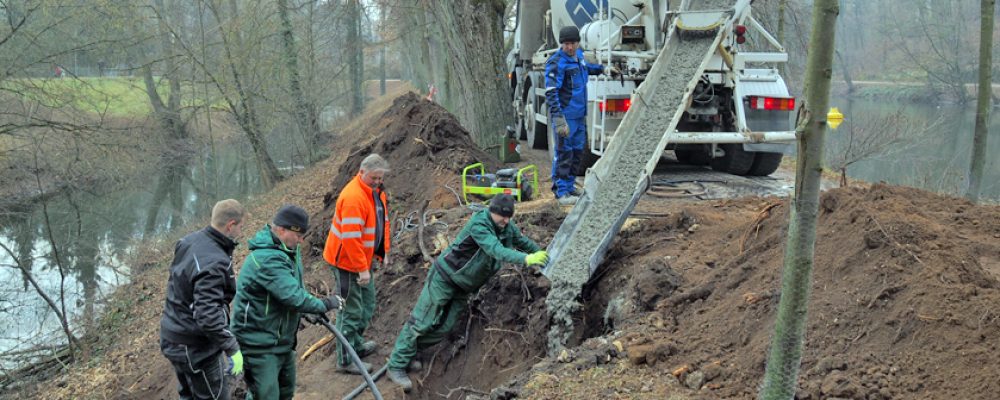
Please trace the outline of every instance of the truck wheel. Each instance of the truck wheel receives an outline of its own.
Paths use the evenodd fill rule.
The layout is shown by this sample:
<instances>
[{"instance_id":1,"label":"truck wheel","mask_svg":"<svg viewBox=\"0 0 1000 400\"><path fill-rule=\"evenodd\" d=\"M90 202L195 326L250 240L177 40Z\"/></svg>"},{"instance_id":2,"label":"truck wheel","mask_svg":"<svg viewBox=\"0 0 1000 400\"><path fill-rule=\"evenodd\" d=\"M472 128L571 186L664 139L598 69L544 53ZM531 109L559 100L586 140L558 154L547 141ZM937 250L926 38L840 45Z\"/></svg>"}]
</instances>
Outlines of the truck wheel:
<instances>
[{"instance_id":1,"label":"truck wheel","mask_svg":"<svg viewBox=\"0 0 1000 400\"><path fill-rule=\"evenodd\" d=\"M692 149L678 149L674 150L678 162L684 164L700 166L708 165L711 161L708 150L703 148L696 149Z\"/></svg>"},{"instance_id":2,"label":"truck wheel","mask_svg":"<svg viewBox=\"0 0 1000 400\"><path fill-rule=\"evenodd\" d=\"M581 157L581 161L577 168L576 175L579 176L585 176L587 169L592 167L600 158L600 156L593 154L590 149L588 140L588 142L585 146Z\"/></svg>"},{"instance_id":3,"label":"truck wheel","mask_svg":"<svg viewBox=\"0 0 1000 400\"><path fill-rule=\"evenodd\" d=\"M537 106L537 96L533 94L529 94L525 107L523 120L526 133L527 144L534 149L546 149L548 145L547 125L536 120L535 115L539 109Z\"/></svg>"},{"instance_id":4,"label":"truck wheel","mask_svg":"<svg viewBox=\"0 0 1000 400\"><path fill-rule=\"evenodd\" d=\"M755 160L754 153L743 150L742 144L722 144L718 146L726 153L722 157L712 158L711 163L712 169L721 172L725 172L736 175L746 175L750 170Z\"/></svg>"},{"instance_id":5,"label":"truck wheel","mask_svg":"<svg viewBox=\"0 0 1000 400\"><path fill-rule=\"evenodd\" d=\"M768 176L777 170L783 158L783 153L755 152L754 155L754 161L747 174L751 176Z\"/></svg>"},{"instance_id":6,"label":"truck wheel","mask_svg":"<svg viewBox=\"0 0 1000 400\"><path fill-rule=\"evenodd\" d=\"M521 106L516 111L516 119L515 123L517 139L520 140L527 140L527 130L525 120L526 120L525 109L526 107ZM531 84L529 80L524 80L521 85L517 85L514 89L514 93L512 97L520 93L520 102L516 104L522 105L525 104L530 93L530 88Z\"/></svg>"}]
</instances>

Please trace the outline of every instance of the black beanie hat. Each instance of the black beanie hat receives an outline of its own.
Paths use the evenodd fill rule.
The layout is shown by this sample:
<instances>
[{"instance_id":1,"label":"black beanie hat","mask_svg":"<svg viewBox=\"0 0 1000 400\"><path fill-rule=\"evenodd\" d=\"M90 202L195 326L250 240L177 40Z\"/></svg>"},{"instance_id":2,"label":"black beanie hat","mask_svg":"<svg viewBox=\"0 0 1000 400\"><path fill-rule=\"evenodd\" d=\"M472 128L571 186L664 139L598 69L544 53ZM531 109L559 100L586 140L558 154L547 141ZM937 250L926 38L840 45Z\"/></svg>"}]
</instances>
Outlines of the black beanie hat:
<instances>
[{"instance_id":1,"label":"black beanie hat","mask_svg":"<svg viewBox=\"0 0 1000 400\"><path fill-rule=\"evenodd\" d=\"M297 206L289 204L286 204L279 209L273 220L273 225L280 226L295 232L304 233L308 227L308 216L305 210Z\"/></svg>"},{"instance_id":2,"label":"black beanie hat","mask_svg":"<svg viewBox=\"0 0 1000 400\"><path fill-rule=\"evenodd\" d=\"M514 197L508 194L501 194L494 197L490 202L489 211L504 217L512 217L514 213Z\"/></svg>"},{"instance_id":3,"label":"black beanie hat","mask_svg":"<svg viewBox=\"0 0 1000 400\"><path fill-rule=\"evenodd\" d=\"M572 25L561 28L559 32L559 43L561 44L567 42L580 42L580 36L579 29L575 26Z\"/></svg>"}]
</instances>

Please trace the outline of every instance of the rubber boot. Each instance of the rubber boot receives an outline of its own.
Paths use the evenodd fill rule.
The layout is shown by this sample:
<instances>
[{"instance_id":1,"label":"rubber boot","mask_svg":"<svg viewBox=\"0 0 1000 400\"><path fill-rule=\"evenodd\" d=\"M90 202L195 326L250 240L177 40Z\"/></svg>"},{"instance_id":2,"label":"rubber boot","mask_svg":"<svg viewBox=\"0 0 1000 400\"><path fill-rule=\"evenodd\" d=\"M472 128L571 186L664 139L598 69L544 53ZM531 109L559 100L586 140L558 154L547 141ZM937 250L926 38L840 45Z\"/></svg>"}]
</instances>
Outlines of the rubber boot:
<instances>
[{"instance_id":1,"label":"rubber boot","mask_svg":"<svg viewBox=\"0 0 1000 400\"><path fill-rule=\"evenodd\" d=\"M412 383L405 370L395 369L391 368L387 370L386 375L390 380L401 387L405 393L409 393L412 389Z\"/></svg>"}]
</instances>

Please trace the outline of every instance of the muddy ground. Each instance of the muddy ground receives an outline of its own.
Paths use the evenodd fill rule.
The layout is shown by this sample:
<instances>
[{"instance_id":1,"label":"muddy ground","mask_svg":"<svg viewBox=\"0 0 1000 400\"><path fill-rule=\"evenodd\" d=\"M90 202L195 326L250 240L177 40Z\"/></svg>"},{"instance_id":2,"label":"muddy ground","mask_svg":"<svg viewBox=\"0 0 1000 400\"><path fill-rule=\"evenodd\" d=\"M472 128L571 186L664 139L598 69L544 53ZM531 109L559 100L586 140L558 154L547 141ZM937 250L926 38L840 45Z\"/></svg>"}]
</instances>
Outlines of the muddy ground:
<instances>
[{"instance_id":1,"label":"muddy ground","mask_svg":"<svg viewBox=\"0 0 1000 400\"><path fill-rule=\"evenodd\" d=\"M761 381L777 302L787 220L787 200L775 197L705 200L672 192L670 196L646 196L611 247L607 260L583 289L584 310L576 316L576 331L568 351L550 359L545 356L547 279L530 269L508 266L482 290L450 339L420 355L428 368L412 375L417 388L407 397L385 380L379 382L386 399L491 398L588 399L623 398L670 399L752 399ZM1000 209L909 188L878 185L826 191L822 203L799 399L993 399L998 391L1000 359L995 353L1000 331ZM336 187L354 175L361 158L371 150L384 153L395 169L386 179L393 199L395 262L376 274L379 302L368 336L382 347L368 361L381 365L422 286L427 266L417 242L420 235L415 219L405 224L406 216L431 201L423 241L431 256L443 248L471 213L444 184L457 189L459 170L472 161L496 162L474 149L457 123L437 106L409 96L383 106L364 123L340 132L330 159L294 177L251 204L251 226L261 226L283 202L296 202L314 213L306 281L313 293L326 294L334 283L319 255ZM158 351L158 322L172 240L147 245L133 282L120 290L102 323L104 334L94 344L95 358L42 385L4 395L25 398L175 398L173 373ZM340 398L362 380L334 373L333 345L325 345L299 364L297 399ZM547 195L519 205L515 221L528 236L546 245L566 212ZM318 327L305 325L299 333L299 355L329 333ZM534 161L542 170L542 188L549 186L545 152L530 151L521 165ZM239 249L236 261L242 262L246 249Z\"/></svg>"}]
</instances>

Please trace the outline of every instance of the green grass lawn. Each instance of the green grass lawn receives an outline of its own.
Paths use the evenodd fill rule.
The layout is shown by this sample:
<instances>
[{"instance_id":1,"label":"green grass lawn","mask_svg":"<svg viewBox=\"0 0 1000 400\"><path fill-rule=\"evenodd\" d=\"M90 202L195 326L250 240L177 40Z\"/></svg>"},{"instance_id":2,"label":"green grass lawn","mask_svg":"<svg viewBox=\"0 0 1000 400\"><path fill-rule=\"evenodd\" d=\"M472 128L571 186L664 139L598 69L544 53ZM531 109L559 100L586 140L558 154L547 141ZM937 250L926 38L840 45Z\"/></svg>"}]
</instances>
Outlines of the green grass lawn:
<instances>
[{"instance_id":1,"label":"green grass lawn","mask_svg":"<svg viewBox=\"0 0 1000 400\"><path fill-rule=\"evenodd\" d=\"M96 114L120 117L139 117L147 115L153 110L143 82L140 77L108 77L98 78L94 77L74 78L63 78L29 79L11 80L0 82L0 89L23 96L54 108L68 108ZM204 102L200 99L193 99L186 87L182 83L182 89L185 93L183 106L193 106ZM158 81L158 91L165 101L170 89L164 81Z\"/></svg>"}]
</instances>

